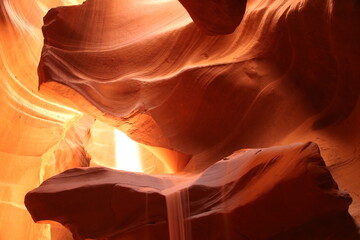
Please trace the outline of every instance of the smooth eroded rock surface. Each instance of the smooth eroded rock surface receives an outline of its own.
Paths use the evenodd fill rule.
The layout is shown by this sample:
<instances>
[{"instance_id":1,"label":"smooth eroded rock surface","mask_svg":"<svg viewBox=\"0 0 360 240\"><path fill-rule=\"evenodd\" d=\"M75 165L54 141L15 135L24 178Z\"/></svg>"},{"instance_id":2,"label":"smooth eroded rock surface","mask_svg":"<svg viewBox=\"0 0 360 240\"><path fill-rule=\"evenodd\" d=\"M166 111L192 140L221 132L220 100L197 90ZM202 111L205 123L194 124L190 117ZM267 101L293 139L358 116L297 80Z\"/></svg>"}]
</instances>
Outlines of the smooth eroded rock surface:
<instances>
[{"instance_id":1,"label":"smooth eroded rock surface","mask_svg":"<svg viewBox=\"0 0 360 240\"><path fill-rule=\"evenodd\" d=\"M182 5L176 1L166 1L161 3L141 1L89 0L81 5L51 9L44 19L43 33L45 40L39 67L40 91L48 95L64 97L63 102L121 129L135 140L149 145L168 148L186 154L194 155L212 150L223 156L242 147L259 147L276 145L290 134L299 129L312 132L324 129L334 135L333 125L342 123L356 111L359 97L360 59L360 33L356 23L360 23L360 7L357 1L349 0L333 2L329 0L309 1L248 1L243 21L233 34L222 36L208 36L194 25ZM204 8L204 17L207 7L212 5L199 2ZM88 21L88 16L93 16L93 22ZM358 130L358 126L346 126ZM137 31L139 23L143 28Z\"/></svg>"},{"instance_id":2,"label":"smooth eroded rock surface","mask_svg":"<svg viewBox=\"0 0 360 240\"><path fill-rule=\"evenodd\" d=\"M245 1L221 0L217 1L137 0L1 0L0 4L0 188L0 239L23 240L72 240L71 234L59 225L34 223L24 204L24 195L49 178L70 168L102 165L115 168L117 155L125 155L116 150L115 126L142 144L142 162L146 173L184 172L190 174L199 174L219 160L242 148L259 148L311 141L318 144L325 162L340 188L349 193L353 200L349 209L350 214L360 223L360 111L359 92L360 66L359 0L248 0L244 11ZM301 227L294 230L300 238L308 232ZM328 222L332 227L326 229L338 228L341 224ZM137 231L136 240L148 234Z\"/></svg>"},{"instance_id":3,"label":"smooth eroded rock surface","mask_svg":"<svg viewBox=\"0 0 360 240\"><path fill-rule=\"evenodd\" d=\"M347 209L352 199L340 191L332 178L321 157L317 145L310 143L268 148L243 150L235 153L217 162L198 175L151 175L118 171L102 167L92 168L77 168L66 171L47 180L37 188L27 194L25 203L35 221L48 220L58 221L69 228L76 239L94 238L99 239L161 239L258 239L315 239L319 240L358 239L356 227Z\"/></svg>"}]
</instances>

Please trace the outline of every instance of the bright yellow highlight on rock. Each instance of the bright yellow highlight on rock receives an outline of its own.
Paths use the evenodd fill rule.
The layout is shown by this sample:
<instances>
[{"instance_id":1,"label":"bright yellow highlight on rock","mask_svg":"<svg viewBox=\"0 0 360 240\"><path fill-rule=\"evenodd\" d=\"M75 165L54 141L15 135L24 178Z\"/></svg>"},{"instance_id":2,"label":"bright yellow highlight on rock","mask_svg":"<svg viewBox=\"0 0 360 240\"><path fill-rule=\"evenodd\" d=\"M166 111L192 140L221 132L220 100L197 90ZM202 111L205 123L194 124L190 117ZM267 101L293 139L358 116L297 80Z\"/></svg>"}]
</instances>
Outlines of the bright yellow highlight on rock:
<instances>
[{"instance_id":1,"label":"bright yellow highlight on rock","mask_svg":"<svg viewBox=\"0 0 360 240\"><path fill-rule=\"evenodd\" d=\"M140 157L139 148L139 144L131 139L125 134L119 130L115 129L115 151L116 165L116 169L134 172L143 172L143 170Z\"/></svg>"}]
</instances>

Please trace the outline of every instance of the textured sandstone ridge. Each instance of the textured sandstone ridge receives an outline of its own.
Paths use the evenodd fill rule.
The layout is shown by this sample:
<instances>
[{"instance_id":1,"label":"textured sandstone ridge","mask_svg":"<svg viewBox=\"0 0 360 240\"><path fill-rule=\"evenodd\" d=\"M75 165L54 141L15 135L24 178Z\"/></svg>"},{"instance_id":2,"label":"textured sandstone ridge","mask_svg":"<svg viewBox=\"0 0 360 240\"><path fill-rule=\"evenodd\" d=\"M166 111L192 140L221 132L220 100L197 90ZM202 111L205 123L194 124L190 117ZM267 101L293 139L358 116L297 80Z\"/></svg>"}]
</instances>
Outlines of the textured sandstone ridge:
<instances>
[{"instance_id":1,"label":"textured sandstone ridge","mask_svg":"<svg viewBox=\"0 0 360 240\"><path fill-rule=\"evenodd\" d=\"M200 174L179 176L165 175L149 175L119 171L101 167L93 168L77 168L68 170L45 181L37 188L27 194L25 201L27 207L35 221L49 220L58 221L67 226L72 232L75 239L95 238L100 239L187 239L277 239L315 239L320 240L357 239L357 231L352 219L347 210L351 200L348 196L341 195L322 159L317 146L311 143L277 147L245 150L237 152L217 162Z\"/></svg>"},{"instance_id":2,"label":"textured sandstone ridge","mask_svg":"<svg viewBox=\"0 0 360 240\"><path fill-rule=\"evenodd\" d=\"M42 92L67 97L63 102L119 127L137 141L154 146L160 146L193 155L219 147L220 155L244 147L272 146L279 142L307 121L312 122L303 129L314 130L327 128L348 118L358 103L360 70L357 66L360 62L360 32L355 23L359 23L360 7L356 1L349 0L333 2L329 0L307 1L249 1L242 23L233 34L224 36L207 36L195 26L181 5L175 1L167 1L152 7L144 0L134 4L130 1L100 0L90 0L81 5L52 9L44 19L45 24L43 28L45 42L39 67L40 87ZM137 20L142 25L142 31L135 31L134 24ZM94 20L99 25L88 21L88 16L93 16ZM143 5L137 15L129 15ZM71 90L54 82L63 84L75 90Z\"/></svg>"},{"instance_id":3,"label":"textured sandstone ridge","mask_svg":"<svg viewBox=\"0 0 360 240\"><path fill-rule=\"evenodd\" d=\"M264 147L299 142L313 141L318 143L337 180L353 196L354 202L352 213L357 217L360 212L360 175L356 173L360 170L360 131L358 122L360 117L359 91L360 67L360 29L360 6L358 1L352 0L337 1L327 0L315 0L273 1L257 0L247 1L246 10L241 23L231 35L209 36L201 30L203 22L195 25L181 4L176 1L137 1L135 5L130 1L100 0L89 0L81 5L53 9L45 16L43 31L45 41L39 66L40 92L55 97L61 102L121 129L136 141L152 146L170 149L185 155L193 156L184 171L191 172L200 172L219 159L238 149ZM137 31L136 21L142 24L142 31ZM208 4L203 7L204 13L214 5ZM87 21L92 16L92 22Z\"/></svg>"},{"instance_id":4,"label":"textured sandstone ridge","mask_svg":"<svg viewBox=\"0 0 360 240\"><path fill-rule=\"evenodd\" d=\"M37 92L38 80L37 71L43 40L41 30L43 23L42 18L50 8L62 5L68 5L71 1L63 1L5 0L0 2L0 131L0 239L27 240L47 240L51 238L52 231L49 225L34 224L24 205L23 200L26 193L38 185L45 179L61 172L72 166L86 166L82 148L81 139L86 139L86 124L77 124L78 120L82 118L82 113L56 103L52 100L41 95Z\"/></svg>"}]
</instances>

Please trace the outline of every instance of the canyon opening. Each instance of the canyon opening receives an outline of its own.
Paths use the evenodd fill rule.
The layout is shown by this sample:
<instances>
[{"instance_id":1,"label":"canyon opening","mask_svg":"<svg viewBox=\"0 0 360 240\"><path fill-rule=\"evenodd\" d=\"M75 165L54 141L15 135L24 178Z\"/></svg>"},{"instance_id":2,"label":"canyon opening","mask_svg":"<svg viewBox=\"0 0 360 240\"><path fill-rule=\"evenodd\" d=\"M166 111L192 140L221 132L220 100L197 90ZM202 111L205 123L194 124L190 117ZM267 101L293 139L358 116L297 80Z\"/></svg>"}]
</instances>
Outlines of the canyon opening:
<instances>
[{"instance_id":1,"label":"canyon opening","mask_svg":"<svg viewBox=\"0 0 360 240\"><path fill-rule=\"evenodd\" d=\"M58 0L1 0L0 5L0 183L0 240L274 240L359 240L360 208L360 2L355 0Z\"/></svg>"}]
</instances>

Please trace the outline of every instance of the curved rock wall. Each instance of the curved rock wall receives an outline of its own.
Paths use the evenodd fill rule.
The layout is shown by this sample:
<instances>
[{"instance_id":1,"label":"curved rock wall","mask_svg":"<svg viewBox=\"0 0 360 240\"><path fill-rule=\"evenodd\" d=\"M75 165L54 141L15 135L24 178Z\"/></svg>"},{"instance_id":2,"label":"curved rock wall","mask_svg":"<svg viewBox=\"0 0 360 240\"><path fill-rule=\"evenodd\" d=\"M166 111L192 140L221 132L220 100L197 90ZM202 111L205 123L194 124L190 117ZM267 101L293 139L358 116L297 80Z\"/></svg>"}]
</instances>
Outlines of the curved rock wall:
<instances>
[{"instance_id":1,"label":"curved rock wall","mask_svg":"<svg viewBox=\"0 0 360 240\"><path fill-rule=\"evenodd\" d=\"M170 149L169 155L162 150L152 150L165 156L178 156L179 168L188 173L198 173L240 148L259 148L301 142L314 141L319 145L323 157L339 187L348 192L354 200L349 211L358 220L360 215L360 170L359 134L360 108L359 104L360 54L360 3L355 0L293 0L208 1L207 5L202 1L155 1L89 0L80 5L81 1L3 0L0 4L0 91L0 162L0 226L6 226L0 233L0 239L51 239L64 239L63 230L33 223L23 204L24 194L46 179L67 169L91 165L91 157L86 149L94 117L124 131L135 140L154 148Z\"/></svg>"}]
</instances>

